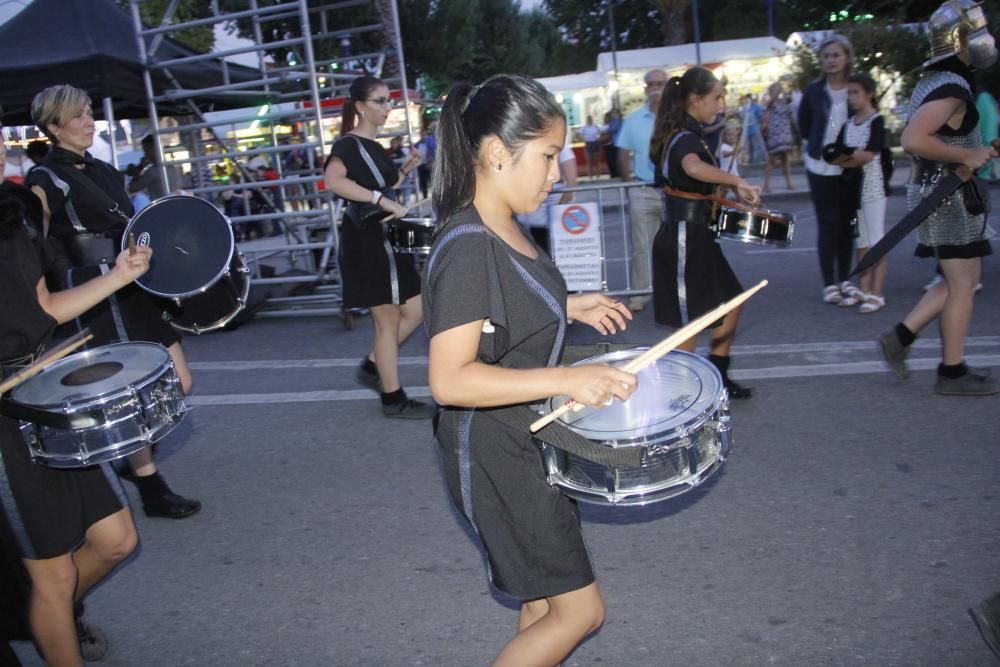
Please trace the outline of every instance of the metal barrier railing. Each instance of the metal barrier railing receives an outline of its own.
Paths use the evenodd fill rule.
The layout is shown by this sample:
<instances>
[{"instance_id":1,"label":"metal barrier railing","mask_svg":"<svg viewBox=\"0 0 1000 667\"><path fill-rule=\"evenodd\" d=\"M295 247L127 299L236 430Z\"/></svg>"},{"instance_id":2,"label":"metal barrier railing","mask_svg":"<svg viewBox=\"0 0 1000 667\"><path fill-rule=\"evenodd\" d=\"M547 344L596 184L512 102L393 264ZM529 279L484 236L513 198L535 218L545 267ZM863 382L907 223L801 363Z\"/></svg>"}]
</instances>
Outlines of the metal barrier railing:
<instances>
[{"instance_id":1,"label":"metal barrier railing","mask_svg":"<svg viewBox=\"0 0 1000 667\"><path fill-rule=\"evenodd\" d=\"M596 202L601 213L600 236L601 240L602 286L605 292L619 296L649 295L652 291L651 268L652 237L659 222L644 234L632 233L632 222L629 192L636 188L653 188L646 182L597 181L559 190L558 194L569 193L573 195L572 203ZM637 256L646 264L638 273L647 277L641 284L634 284L636 272L632 268ZM635 244L636 240L645 244L637 254Z\"/></svg>"}]
</instances>

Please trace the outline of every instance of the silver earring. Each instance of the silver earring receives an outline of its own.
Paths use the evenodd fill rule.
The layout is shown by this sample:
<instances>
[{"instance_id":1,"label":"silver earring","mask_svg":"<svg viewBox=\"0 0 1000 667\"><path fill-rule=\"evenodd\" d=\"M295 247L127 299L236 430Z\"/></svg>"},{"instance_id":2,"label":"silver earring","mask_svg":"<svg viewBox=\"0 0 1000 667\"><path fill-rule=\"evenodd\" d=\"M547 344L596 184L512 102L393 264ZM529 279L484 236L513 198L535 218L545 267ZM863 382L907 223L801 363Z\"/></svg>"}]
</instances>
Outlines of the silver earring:
<instances>
[{"instance_id":1,"label":"silver earring","mask_svg":"<svg viewBox=\"0 0 1000 667\"><path fill-rule=\"evenodd\" d=\"M494 168L497 173L501 172L502 166L502 164L498 163L494 166Z\"/></svg>"},{"instance_id":2,"label":"silver earring","mask_svg":"<svg viewBox=\"0 0 1000 667\"><path fill-rule=\"evenodd\" d=\"M361 118L364 119L365 117L365 113L364 111L360 111L359 113Z\"/></svg>"}]
</instances>

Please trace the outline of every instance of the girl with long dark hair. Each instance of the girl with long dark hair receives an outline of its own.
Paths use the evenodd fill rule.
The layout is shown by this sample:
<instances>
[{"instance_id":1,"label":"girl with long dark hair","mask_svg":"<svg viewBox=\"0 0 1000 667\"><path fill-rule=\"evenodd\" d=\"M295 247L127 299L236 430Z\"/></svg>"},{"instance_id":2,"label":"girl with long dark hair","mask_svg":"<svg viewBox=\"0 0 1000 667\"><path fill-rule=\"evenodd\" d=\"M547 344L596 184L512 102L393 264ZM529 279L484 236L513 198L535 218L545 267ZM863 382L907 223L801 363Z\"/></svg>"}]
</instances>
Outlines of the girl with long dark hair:
<instances>
[{"instance_id":1,"label":"girl with long dark hair","mask_svg":"<svg viewBox=\"0 0 1000 667\"><path fill-rule=\"evenodd\" d=\"M759 201L760 188L751 185L739 176L719 169L702 135L702 125L711 122L722 108L724 92L721 82L707 69L694 67L668 81L658 112L650 147L650 158L658 166L657 181L667 188L666 221L657 232L653 246L653 288L654 316L657 323L677 328L741 293L743 289L725 257L711 230L712 202L703 197L714 194L718 185L734 187L740 197L751 203ZM719 369L731 399L750 398L751 390L729 379L730 353L741 311L737 307L712 328L710 361ZM692 337L677 347L694 352L697 337Z\"/></svg>"},{"instance_id":2,"label":"girl with long dark hair","mask_svg":"<svg viewBox=\"0 0 1000 667\"><path fill-rule=\"evenodd\" d=\"M425 271L423 295L430 343L429 379L434 398L442 405L436 431L450 493L480 538L489 561L491 581L501 592L521 601L517 635L502 648L493 665L522 667L559 664L579 642L603 623L604 605L584 543L575 502L547 483L540 452L528 429L510 424L513 412L554 395L567 395L593 407L616 397L625 401L636 388L636 376L606 365L558 366L568 320L586 323L605 335L624 328L631 315L626 306L597 293L568 296L565 283L552 260L513 219L540 206L559 177L557 158L565 142L566 120L554 97L534 80L499 74L478 87L460 83L450 90L438 124L438 149L433 178L433 200L439 224Z\"/></svg>"},{"instance_id":3,"label":"girl with long dark hair","mask_svg":"<svg viewBox=\"0 0 1000 667\"><path fill-rule=\"evenodd\" d=\"M384 416L395 418L430 418L435 410L432 405L408 398L399 381L398 364L399 347L421 323L420 279L411 255L395 253L387 241L385 224L406 214L406 208L395 200L394 190L420 162L415 152L402 166L397 166L375 139L380 127L384 125L393 106L388 87L379 78L364 76L353 80L342 113L341 136L333 146L324 168L325 186L348 202L343 219L339 257L345 308L370 308L374 325L374 349L363 361L356 374L360 383L380 393Z\"/></svg>"}]
</instances>

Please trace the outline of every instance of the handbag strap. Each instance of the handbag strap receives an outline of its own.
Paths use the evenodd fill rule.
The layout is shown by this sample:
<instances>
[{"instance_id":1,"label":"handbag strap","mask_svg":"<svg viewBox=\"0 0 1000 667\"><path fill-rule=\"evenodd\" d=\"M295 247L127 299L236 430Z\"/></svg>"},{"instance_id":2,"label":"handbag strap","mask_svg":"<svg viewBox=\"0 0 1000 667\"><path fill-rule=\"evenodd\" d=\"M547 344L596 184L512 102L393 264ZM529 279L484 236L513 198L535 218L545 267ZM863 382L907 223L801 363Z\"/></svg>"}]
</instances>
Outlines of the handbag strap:
<instances>
[{"instance_id":1,"label":"handbag strap","mask_svg":"<svg viewBox=\"0 0 1000 667\"><path fill-rule=\"evenodd\" d=\"M73 223L74 228L78 233L88 231L86 227L81 223L73 207L72 201L69 195L69 185L64 181L69 180L78 189L86 191L95 198L99 206L107 211L112 217L119 216L127 223L131 221L130 217L120 209L119 204L106 192L97 186L91 179L86 177L76 167L71 167L65 170L60 170L65 180L59 178L51 168L43 165L41 169L50 175L54 184L63 191L67 213Z\"/></svg>"},{"instance_id":2,"label":"handbag strap","mask_svg":"<svg viewBox=\"0 0 1000 667\"><path fill-rule=\"evenodd\" d=\"M353 138L357 143L360 155L371 171L379 187L379 191L386 188L386 182L381 173L378 169L372 157L365 147L360 137L352 134L348 134L344 136Z\"/></svg>"}]
</instances>

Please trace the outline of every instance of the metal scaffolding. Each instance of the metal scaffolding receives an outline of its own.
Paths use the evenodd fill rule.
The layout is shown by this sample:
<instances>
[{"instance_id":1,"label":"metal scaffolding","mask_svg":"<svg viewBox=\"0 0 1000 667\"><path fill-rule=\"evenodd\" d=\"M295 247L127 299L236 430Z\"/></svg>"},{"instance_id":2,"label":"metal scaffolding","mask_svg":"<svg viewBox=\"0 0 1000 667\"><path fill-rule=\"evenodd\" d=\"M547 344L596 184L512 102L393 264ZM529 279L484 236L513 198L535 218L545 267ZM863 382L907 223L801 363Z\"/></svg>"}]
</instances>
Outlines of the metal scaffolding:
<instances>
[{"instance_id":1,"label":"metal scaffolding","mask_svg":"<svg viewBox=\"0 0 1000 667\"><path fill-rule=\"evenodd\" d=\"M269 294L255 314L259 317L343 315L339 273L336 260L341 203L322 188L322 162L331 142L324 119L341 112L339 107L322 101L346 97L347 88L358 75L367 74L383 78L390 88L401 88L405 109L409 109L396 0L342 0L338 2L263 0L211 0L208 17L186 20L177 19L178 0L171 0L159 25L143 25L140 10L144 0L130 0L139 54L145 64L145 86L161 181L166 189L168 166L187 169L192 177L187 192L214 201L234 192L233 184L216 184L208 170L209 165L228 159L240 175L243 210L228 215L235 230L255 228L263 238L240 242L239 249L247 259L254 287ZM240 27L242 45L203 54L167 59L156 56L163 38L187 29L221 26L228 32ZM184 89L170 73L173 66L248 54L257 60L256 76L231 76L228 60L222 60L223 83L210 88ZM226 136L218 130L224 125L250 123L263 131L265 142L248 150L238 150L238 136ZM218 121L202 101L208 95L246 101L247 112ZM192 114L177 125L162 128L160 104L184 102ZM168 159L164 137L178 133L193 135L183 159ZM154 90L152 72L161 70L174 85L168 90ZM256 177L250 161L270 167L266 180ZM281 137L279 128L293 127L293 137ZM369 46L355 54L351 48L354 42ZM412 138L407 111L407 134Z\"/></svg>"}]
</instances>

